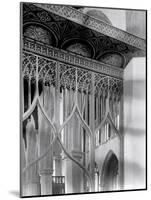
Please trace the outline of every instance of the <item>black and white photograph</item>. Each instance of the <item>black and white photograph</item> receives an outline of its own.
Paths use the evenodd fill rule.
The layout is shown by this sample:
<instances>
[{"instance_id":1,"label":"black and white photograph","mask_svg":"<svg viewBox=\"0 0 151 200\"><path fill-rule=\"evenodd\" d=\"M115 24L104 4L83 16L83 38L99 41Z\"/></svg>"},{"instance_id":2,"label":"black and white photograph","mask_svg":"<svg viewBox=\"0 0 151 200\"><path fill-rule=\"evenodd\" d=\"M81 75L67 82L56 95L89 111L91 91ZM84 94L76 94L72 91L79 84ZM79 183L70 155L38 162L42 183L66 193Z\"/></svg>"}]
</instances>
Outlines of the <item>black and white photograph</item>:
<instances>
[{"instance_id":1,"label":"black and white photograph","mask_svg":"<svg viewBox=\"0 0 151 200\"><path fill-rule=\"evenodd\" d=\"M91 6L70 5L46 3L37 3L21 2L20 7L20 197L37 197L76 194L100 193L100 199L103 192L147 190L147 150L146 117L147 63L146 58L147 44L146 40L147 30L147 11L143 9L133 9L102 7Z\"/></svg>"}]
</instances>

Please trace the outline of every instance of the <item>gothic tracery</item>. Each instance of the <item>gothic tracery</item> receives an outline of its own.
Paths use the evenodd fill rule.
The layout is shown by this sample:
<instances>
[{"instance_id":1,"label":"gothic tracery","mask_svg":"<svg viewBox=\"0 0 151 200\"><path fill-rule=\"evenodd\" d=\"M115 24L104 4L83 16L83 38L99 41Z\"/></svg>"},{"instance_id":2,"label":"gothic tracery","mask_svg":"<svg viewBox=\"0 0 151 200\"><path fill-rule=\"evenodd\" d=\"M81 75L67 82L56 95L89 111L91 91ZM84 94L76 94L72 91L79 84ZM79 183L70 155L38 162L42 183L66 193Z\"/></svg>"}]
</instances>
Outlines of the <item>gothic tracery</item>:
<instances>
[{"instance_id":1,"label":"gothic tracery","mask_svg":"<svg viewBox=\"0 0 151 200\"><path fill-rule=\"evenodd\" d=\"M102 22L81 13L75 9L65 6L45 5L27 4L23 6L23 25L26 27L23 32L22 61L22 98L23 132L22 143L24 144L25 164L22 170L22 192L24 196L35 195L43 195L86 192L113 190L118 190L120 187L120 167L118 161L119 157L112 153L104 171L105 175L101 176L100 168L96 162L96 150L100 147L116 140L119 150L122 137L121 129L122 123L123 83L123 69L130 60L133 55L139 53L143 55L144 46L144 42L126 33L114 29L110 24L106 25ZM117 169L111 171L110 164ZM85 43L80 42L80 35L82 42L85 36ZM76 24L75 19L79 18L79 22ZM81 20L85 20L85 23L81 25ZM120 36L118 40L116 35L118 32ZM124 38L127 42L122 42ZM109 183L111 179L114 183ZM32 14L32 18L28 17Z\"/></svg>"}]
</instances>

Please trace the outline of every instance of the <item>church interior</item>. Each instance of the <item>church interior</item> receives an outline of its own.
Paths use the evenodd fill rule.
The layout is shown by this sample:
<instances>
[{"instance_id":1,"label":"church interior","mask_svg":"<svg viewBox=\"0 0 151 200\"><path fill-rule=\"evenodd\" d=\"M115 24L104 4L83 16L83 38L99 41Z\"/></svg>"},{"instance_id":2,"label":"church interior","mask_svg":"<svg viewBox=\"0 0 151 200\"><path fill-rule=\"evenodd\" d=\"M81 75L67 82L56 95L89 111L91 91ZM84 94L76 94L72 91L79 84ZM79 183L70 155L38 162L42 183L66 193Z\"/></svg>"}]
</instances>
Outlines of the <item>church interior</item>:
<instances>
[{"instance_id":1,"label":"church interior","mask_svg":"<svg viewBox=\"0 0 151 200\"><path fill-rule=\"evenodd\" d=\"M21 135L20 139L21 155L21 197L32 196L55 195L96 192L142 189L146 188L146 10L131 10L76 6L32 3L21 3L21 80Z\"/></svg>"}]
</instances>

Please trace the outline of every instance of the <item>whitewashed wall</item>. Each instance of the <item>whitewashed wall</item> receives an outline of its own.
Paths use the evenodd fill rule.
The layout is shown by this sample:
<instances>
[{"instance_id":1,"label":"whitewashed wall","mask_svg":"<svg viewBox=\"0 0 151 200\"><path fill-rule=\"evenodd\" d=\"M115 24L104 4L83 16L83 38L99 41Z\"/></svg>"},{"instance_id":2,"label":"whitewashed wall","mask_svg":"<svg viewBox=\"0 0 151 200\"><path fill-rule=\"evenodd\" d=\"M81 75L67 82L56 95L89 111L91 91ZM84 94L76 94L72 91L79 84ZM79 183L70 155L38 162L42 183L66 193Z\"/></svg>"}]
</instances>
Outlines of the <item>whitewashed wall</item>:
<instances>
[{"instance_id":1,"label":"whitewashed wall","mask_svg":"<svg viewBox=\"0 0 151 200\"><path fill-rule=\"evenodd\" d=\"M125 10L109 9L100 9L108 18L111 22L113 26L114 26L120 29L125 30L126 30L126 12Z\"/></svg>"},{"instance_id":2,"label":"whitewashed wall","mask_svg":"<svg viewBox=\"0 0 151 200\"><path fill-rule=\"evenodd\" d=\"M145 85L145 58L133 58L131 62L129 63L124 71L124 133L125 137L124 138L124 179L125 179L124 184L125 189L136 189L145 188L145 147L145 125L146 121L145 116L145 90L146 92Z\"/></svg>"},{"instance_id":3,"label":"whitewashed wall","mask_svg":"<svg viewBox=\"0 0 151 200\"><path fill-rule=\"evenodd\" d=\"M140 37L144 39L146 38L146 13L143 11L137 11L127 10L126 13L126 31Z\"/></svg>"}]
</instances>

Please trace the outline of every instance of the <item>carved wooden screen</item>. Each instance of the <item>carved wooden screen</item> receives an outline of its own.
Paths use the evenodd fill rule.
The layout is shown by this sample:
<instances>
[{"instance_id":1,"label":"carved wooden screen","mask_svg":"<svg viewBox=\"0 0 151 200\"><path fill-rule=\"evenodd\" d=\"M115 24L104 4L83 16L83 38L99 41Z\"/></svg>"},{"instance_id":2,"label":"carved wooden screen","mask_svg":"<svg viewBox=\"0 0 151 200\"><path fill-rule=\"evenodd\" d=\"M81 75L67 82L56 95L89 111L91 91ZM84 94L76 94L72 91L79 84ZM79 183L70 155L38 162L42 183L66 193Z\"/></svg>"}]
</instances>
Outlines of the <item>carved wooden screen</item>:
<instances>
[{"instance_id":1,"label":"carved wooden screen","mask_svg":"<svg viewBox=\"0 0 151 200\"><path fill-rule=\"evenodd\" d=\"M122 90L122 80L88 70L70 65L28 52L23 50L22 57L22 102L23 124L22 147L24 147L24 152L22 164L22 192L25 196L34 195L53 194L52 179L53 175L62 177L65 176L65 185L69 183L66 174L69 169L67 165L65 171L63 166L68 164L64 161L68 159L80 168L83 179L82 192L95 191L95 147L102 145L114 137L120 137L119 129L120 109L120 98ZM49 180L45 180L48 174Z\"/></svg>"},{"instance_id":2,"label":"carved wooden screen","mask_svg":"<svg viewBox=\"0 0 151 200\"><path fill-rule=\"evenodd\" d=\"M125 18L125 10L113 12L109 16L107 10L100 8L88 8L84 6L75 6L27 3L21 3L21 116L21 196L36 196L77 193L124 190L125 184L124 174L130 174L125 166L129 165L125 159L125 152L129 153L127 146L135 128L135 123L139 123L134 114L138 115L139 111L135 112L132 105L135 104L134 98L136 90L135 86L138 80L139 75L134 70L137 64L137 57L145 57L146 41L127 32L127 18ZM120 25L116 16L122 16L120 23L126 24L125 31L115 27L111 24ZM114 162L108 162L108 152L114 153L117 159L110 160ZM130 117L131 115L134 122L129 124ZM110 165L114 167L114 171L110 170ZM123 95L123 79L125 84ZM143 101L142 103L136 105L145 105ZM145 80L142 76L141 83ZM134 56L136 60L131 62ZM108 170L104 169L107 165ZM114 183L110 185L110 181Z\"/></svg>"}]
</instances>

